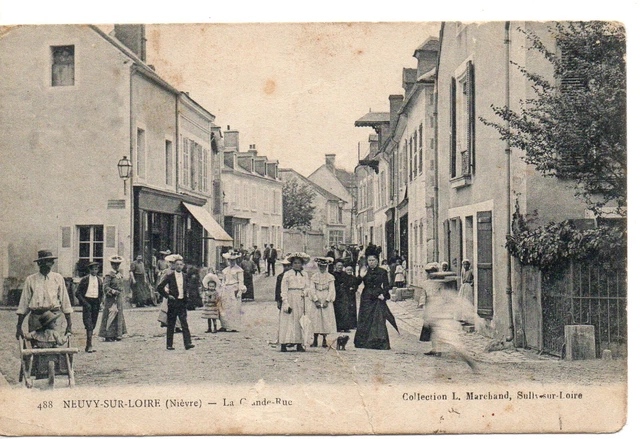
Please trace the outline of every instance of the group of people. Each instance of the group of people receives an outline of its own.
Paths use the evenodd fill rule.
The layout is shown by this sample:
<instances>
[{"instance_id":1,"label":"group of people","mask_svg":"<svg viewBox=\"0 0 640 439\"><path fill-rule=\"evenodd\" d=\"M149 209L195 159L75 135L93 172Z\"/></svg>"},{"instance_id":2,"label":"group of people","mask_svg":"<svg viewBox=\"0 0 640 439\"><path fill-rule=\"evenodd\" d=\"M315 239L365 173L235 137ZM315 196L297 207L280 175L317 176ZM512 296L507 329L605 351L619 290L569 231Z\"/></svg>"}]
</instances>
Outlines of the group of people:
<instances>
[{"instance_id":1,"label":"group of people","mask_svg":"<svg viewBox=\"0 0 640 439\"><path fill-rule=\"evenodd\" d=\"M310 276L303 268L312 258L303 252L288 254L282 262L283 272L277 276L275 297L279 311L278 340L282 353L293 347L298 351L320 346L328 348L327 335L355 330L354 347L385 350L390 348L387 321L397 330L395 319L387 304L390 297L391 284L388 270L380 266L380 248L370 245L365 249L366 265L355 272L353 266L330 256L315 258L318 271ZM201 280L198 273L186 273L183 258L177 254L168 254L159 260L155 291L163 299L158 320L166 329L166 349L174 350L173 341L175 332L181 332L185 349L194 349L186 311L202 305L202 318L207 320L207 332L229 331L236 332L241 329L242 300L253 299L253 271L245 268L252 265L255 254L231 250L223 255L228 264L219 277L211 268ZM129 280L119 270L124 258L119 256L108 258L111 268L101 279L97 262L88 263L89 274L81 279L75 295L82 306L83 322L86 332L86 353L93 353L93 333L100 319L99 337L107 341L119 341L127 331L124 313L125 285L130 280L132 288L145 280L137 276L139 257L132 266ZM72 332L71 314L73 310L63 276L50 270L57 258L49 251L41 250L36 261L39 271L26 279L18 308L17 338L24 337L22 328L24 320L28 315L29 334L42 329L55 332L59 327L59 316L64 315L67 321L65 336ZM472 368L473 363L456 341L459 322L468 319L470 315L450 317L451 303L441 294L432 294L425 306L425 322L421 341L432 341L432 350L427 354L438 355L437 342L451 345ZM461 276L461 287L457 297L465 303L473 301L473 275L469 260L464 260ZM361 283L363 287L357 312L356 295ZM458 312L463 309L458 301L454 306ZM444 263L437 269L446 271L448 267Z\"/></svg>"},{"instance_id":2,"label":"group of people","mask_svg":"<svg viewBox=\"0 0 640 439\"><path fill-rule=\"evenodd\" d=\"M304 267L311 259L306 253L298 252L286 256L284 266L290 266L279 276L276 286L276 299L280 313L278 340L282 352L287 352L290 347L295 347L297 351L305 351L305 346L318 347L319 336L322 336L322 346L327 347L327 335L338 331L345 332L356 329L354 344L356 348L381 349L390 349L389 337L386 325L387 320L397 329L394 317L385 302L390 299L388 273L379 266L379 253L374 246L367 250L367 268L360 272L358 276L354 276L353 267L349 265L346 272L344 261L330 257L321 257L315 259L319 271L310 276L304 271ZM360 284L365 284L360 299L359 313L356 313L356 292ZM333 265L333 274L328 272L328 265Z\"/></svg>"}]
</instances>

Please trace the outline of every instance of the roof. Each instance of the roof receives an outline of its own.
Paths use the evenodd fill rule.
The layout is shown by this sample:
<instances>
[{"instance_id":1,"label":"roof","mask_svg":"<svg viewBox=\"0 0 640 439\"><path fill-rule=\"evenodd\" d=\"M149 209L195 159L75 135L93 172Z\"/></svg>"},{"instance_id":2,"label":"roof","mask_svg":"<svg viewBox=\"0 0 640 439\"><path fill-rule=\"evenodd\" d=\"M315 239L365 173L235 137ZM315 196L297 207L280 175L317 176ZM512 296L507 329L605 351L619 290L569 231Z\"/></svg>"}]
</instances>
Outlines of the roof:
<instances>
[{"instance_id":1,"label":"roof","mask_svg":"<svg viewBox=\"0 0 640 439\"><path fill-rule=\"evenodd\" d=\"M390 112L369 112L364 116L355 121L355 127L376 127L381 125L390 123Z\"/></svg>"},{"instance_id":2,"label":"roof","mask_svg":"<svg viewBox=\"0 0 640 439\"><path fill-rule=\"evenodd\" d=\"M134 61L134 65L137 71L172 93L183 97L215 120L215 116L199 104L186 93L178 90L160 76L148 65L143 61L132 51L116 38L105 33L98 27L94 25L89 25L90 28L108 42Z\"/></svg>"},{"instance_id":3,"label":"roof","mask_svg":"<svg viewBox=\"0 0 640 439\"><path fill-rule=\"evenodd\" d=\"M315 191L328 200L335 201L342 201L346 203L347 201L333 194L305 177L294 170L289 168L279 170L281 174L291 173L308 185Z\"/></svg>"},{"instance_id":4,"label":"roof","mask_svg":"<svg viewBox=\"0 0 640 439\"><path fill-rule=\"evenodd\" d=\"M437 70L434 66L434 68L417 78L417 82L421 83L435 81L437 72Z\"/></svg>"},{"instance_id":5,"label":"roof","mask_svg":"<svg viewBox=\"0 0 640 439\"><path fill-rule=\"evenodd\" d=\"M439 51L439 46L440 46L438 38L434 37L430 37L422 43L414 52L413 56L416 57L417 52L422 51Z\"/></svg>"},{"instance_id":6,"label":"roof","mask_svg":"<svg viewBox=\"0 0 640 439\"><path fill-rule=\"evenodd\" d=\"M352 187L356 185L355 177L354 173L341 169L335 168L335 176L341 183L346 188Z\"/></svg>"}]
</instances>

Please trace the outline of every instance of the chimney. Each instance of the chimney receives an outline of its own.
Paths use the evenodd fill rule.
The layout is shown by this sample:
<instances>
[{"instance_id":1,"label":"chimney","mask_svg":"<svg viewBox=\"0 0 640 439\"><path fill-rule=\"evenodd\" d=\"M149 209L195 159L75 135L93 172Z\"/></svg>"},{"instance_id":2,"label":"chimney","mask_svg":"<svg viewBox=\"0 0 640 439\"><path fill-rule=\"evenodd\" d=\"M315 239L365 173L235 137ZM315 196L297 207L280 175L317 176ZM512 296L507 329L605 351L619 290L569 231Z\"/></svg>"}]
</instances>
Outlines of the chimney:
<instances>
[{"instance_id":1,"label":"chimney","mask_svg":"<svg viewBox=\"0 0 640 439\"><path fill-rule=\"evenodd\" d=\"M145 24L115 24L114 29L115 37L134 53L139 58L144 62L146 62L146 47Z\"/></svg>"},{"instance_id":2,"label":"chimney","mask_svg":"<svg viewBox=\"0 0 640 439\"><path fill-rule=\"evenodd\" d=\"M334 175L335 173L335 164L336 154L325 154L325 161L326 165L330 170Z\"/></svg>"},{"instance_id":3,"label":"chimney","mask_svg":"<svg viewBox=\"0 0 640 439\"><path fill-rule=\"evenodd\" d=\"M411 90L417 79L417 69L403 68L403 73L402 77L403 83L403 87L405 91L406 96Z\"/></svg>"},{"instance_id":4,"label":"chimney","mask_svg":"<svg viewBox=\"0 0 640 439\"><path fill-rule=\"evenodd\" d=\"M239 151L239 132L236 130L230 130L229 124L227 127L227 131L224 132L224 148L228 151L232 150Z\"/></svg>"},{"instance_id":5,"label":"chimney","mask_svg":"<svg viewBox=\"0 0 640 439\"><path fill-rule=\"evenodd\" d=\"M416 50L413 55L418 61L417 78L419 78L436 67L439 48L439 44L437 38L430 38Z\"/></svg>"},{"instance_id":6,"label":"chimney","mask_svg":"<svg viewBox=\"0 0 640 439\"><path fill-rule=\"evenodd\" d=\"M404 99L403 95L389 95L390 111L390 131L392 132L394 131L398 121L399 115L398 113L403 103Z\"/></svg>"}]
</instances>

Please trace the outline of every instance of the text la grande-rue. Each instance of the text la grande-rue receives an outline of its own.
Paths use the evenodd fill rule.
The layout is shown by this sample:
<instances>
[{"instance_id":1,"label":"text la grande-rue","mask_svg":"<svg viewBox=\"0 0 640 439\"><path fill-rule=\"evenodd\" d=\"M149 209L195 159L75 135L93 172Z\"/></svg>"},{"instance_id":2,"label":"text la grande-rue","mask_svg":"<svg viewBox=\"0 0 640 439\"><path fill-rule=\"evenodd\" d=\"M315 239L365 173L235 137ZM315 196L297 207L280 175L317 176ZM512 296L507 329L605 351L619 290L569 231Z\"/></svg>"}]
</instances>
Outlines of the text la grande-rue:
<instances>
[{"instance_id":1,"label":"text la grande-rue","mask_svg":"<svg viewBox=\"0 0 640 439\"><path fill-rule=\"evenodd\" d=\"M505 400L510 401L514 398L510 391L498 392L475 392L471 391L463 392L459 394L452 390L451 394L445 393L431 393L407 392L402 394L403 401L423 401L427 402L432 401L458 401L463 399L471 401ZM520 400L542 400L583 399L582 393L576 392L563 392L565 391L552 392L516 391L515 395L515 399Z\"/></svg>"}]
</instances>

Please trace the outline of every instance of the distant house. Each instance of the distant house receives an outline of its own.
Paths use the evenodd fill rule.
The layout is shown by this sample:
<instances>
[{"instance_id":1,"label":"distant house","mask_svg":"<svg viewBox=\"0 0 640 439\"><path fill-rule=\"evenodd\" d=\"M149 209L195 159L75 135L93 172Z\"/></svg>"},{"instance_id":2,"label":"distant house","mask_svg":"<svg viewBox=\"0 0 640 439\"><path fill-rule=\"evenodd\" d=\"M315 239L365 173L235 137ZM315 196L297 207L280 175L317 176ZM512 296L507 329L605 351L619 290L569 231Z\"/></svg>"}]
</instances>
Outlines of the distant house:
<instances>
[{"instance_id":1,"label":"distant house","mask_svg":"<svg viewBox=\"0 0 640 439\"><path fill-rule=\"evenodd\" d=\"M273 244L275 248L282 248L282 181L278 161L259 155L255 145L249 145L249 150L241 152L239 144L239 132L228 128L224 135L223 161L221 174L222 182L222 189L224 196L224 228L232 236L237 247L242 244L244 248L248 249L255 245L262 249L265 244Z\"/></svg>"},{"instance_id":2,"label":"distant house","mask_svg":"<svg viewBox=\"0 0 640 439\"><path fill-rule=\"evenodd\" d=\"M315 209L309 232L316 237L311 244L307 244L306 250L315 256L324 254L327 247L333 244L337 244L344 241L348 227L346 220L345 209L347 201L332 193L292 169L280 169L281 176L284 181L294 180L300 184L308 186L315 194L313 202ZM293 251L302 249L294 247ZM286 245L282 248L286 251L287 247Z\"/></svg>"},{"instance_id":3,"label":"distant house","mask_svg":"<svg viewBox=\"0 0 640 439\"><path fill-rule=\"evenodd\" d=\"M215 265L218 245L232 241L212 216L214 209L212 182L215 152L211 142L214 116L186 93L179 91L157 74L152 66L146 64L144 25L117 25L110 36L94 25L44 26L19 26L5 30L0 39L0 129L3 133L3 178L0 182L4 211L0 223L0 269L4 281L3 300L20 289L24 278L35 271L34 257L38 249L49 248L59 257L54 269L70 279L81 275L83 265L92 260L105 265L110 256L118 254L125 258L124 270L128 270L128 261L141 253L149 267L154 252L168 248L183 255L187 264ZM133 166L124 186L117 166L125 156Z\"/></svg>"},{"instance_id":4,"label":"distant house","mask_svg":"<svg viewBox=\"0 0 640 439\"><path fill-rule=\"evenodd\" d=\"M346 201L343 207L343 221L347 226L343 238L338 242L350 243L354 243L355 235L357 195L357 186L354 172L349 171L337 167L335 162L336 154L325 154L325 163L308 176L309 180L315 183L331 193Z\"/></svg>"}]
</instances>

